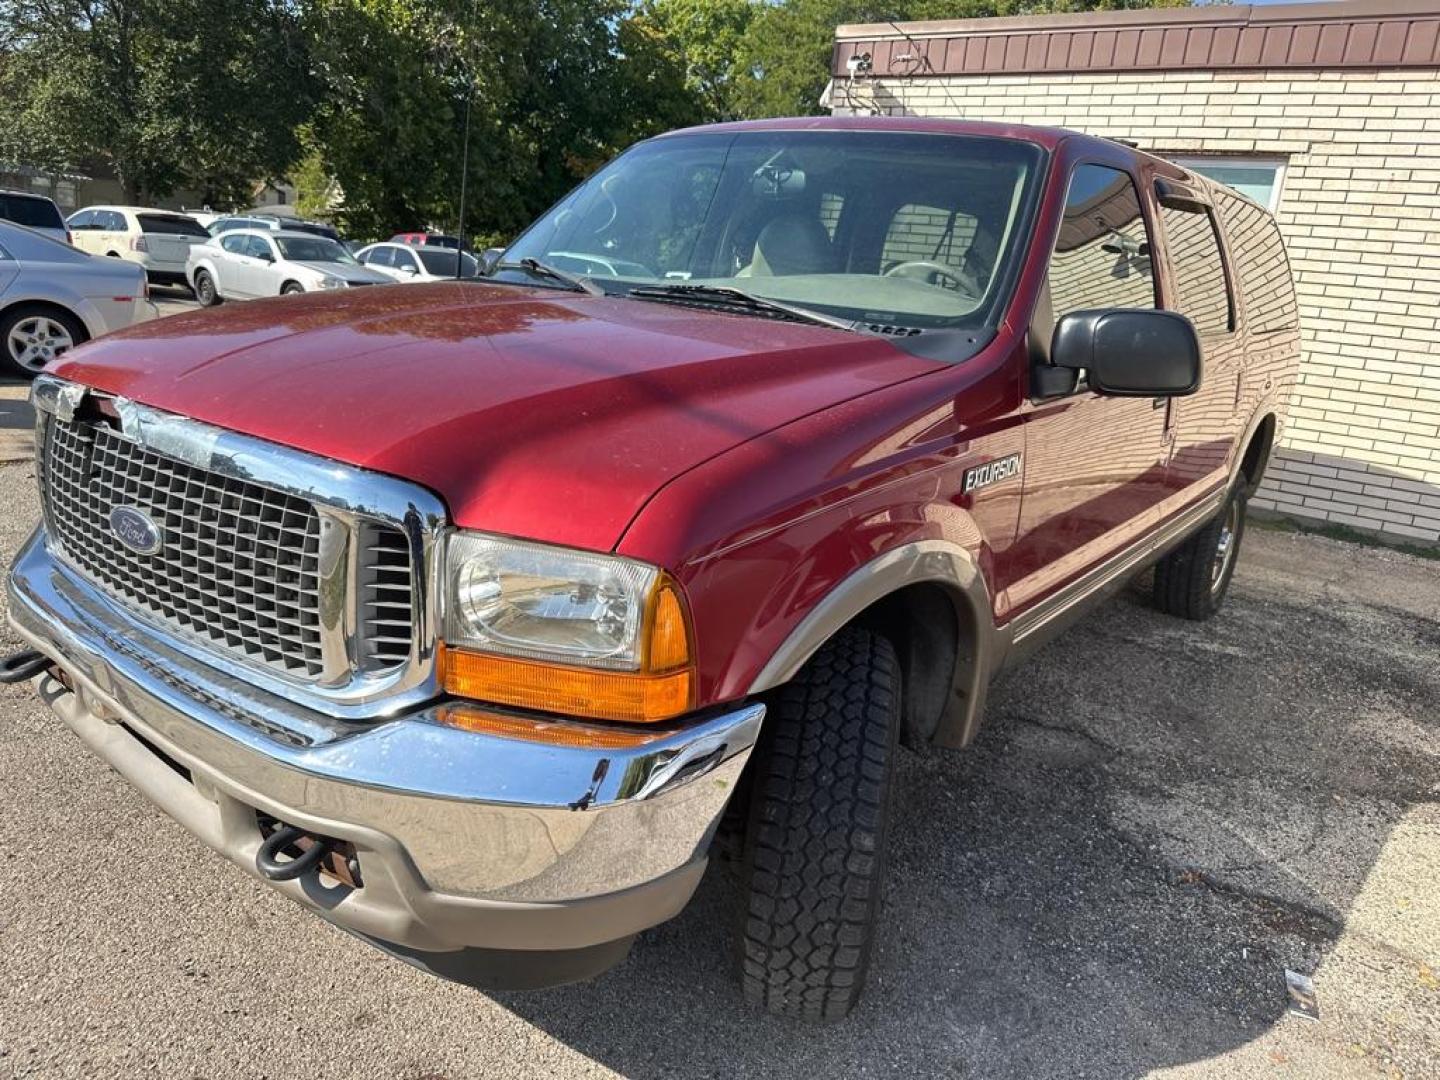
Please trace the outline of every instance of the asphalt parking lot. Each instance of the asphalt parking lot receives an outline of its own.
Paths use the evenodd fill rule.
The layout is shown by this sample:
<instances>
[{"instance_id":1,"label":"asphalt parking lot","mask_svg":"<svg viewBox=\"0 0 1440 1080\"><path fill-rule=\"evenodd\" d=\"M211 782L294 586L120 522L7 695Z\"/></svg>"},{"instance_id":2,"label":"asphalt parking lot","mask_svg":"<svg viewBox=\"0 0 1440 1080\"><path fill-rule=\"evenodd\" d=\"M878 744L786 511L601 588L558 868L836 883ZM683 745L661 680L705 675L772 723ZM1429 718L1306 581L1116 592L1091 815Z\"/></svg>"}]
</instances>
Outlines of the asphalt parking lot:
<instances>
[{"instance_id":1,"label":"asphalt parking lot","mask_svg":"<svg viewBox=\"0 0 1440 1080\"><path fill-rule=\"evenodd\" d=\"M382 956L273 895L171 824L101 764L21 686L0 689L0 1075L219 1077L686 1077L1440 1077L1440 562L1252 528L1226 612L1203 627L1156 615L1135 590L1114 600L995 688L986 732L968 753L904 756L885 928L866 1000L847 1024L814 1031L754 1013L738 1001L726 950L736 894L725 867L713 866L689 910L642 938L627 963L593 983L544 993L489 995L434 980ZM37 514L31 468L0 466L0 551L7 561ZM1285 1013L1284 969L1314 976L1320 1022Z\"/></svg>"}]
</instances>

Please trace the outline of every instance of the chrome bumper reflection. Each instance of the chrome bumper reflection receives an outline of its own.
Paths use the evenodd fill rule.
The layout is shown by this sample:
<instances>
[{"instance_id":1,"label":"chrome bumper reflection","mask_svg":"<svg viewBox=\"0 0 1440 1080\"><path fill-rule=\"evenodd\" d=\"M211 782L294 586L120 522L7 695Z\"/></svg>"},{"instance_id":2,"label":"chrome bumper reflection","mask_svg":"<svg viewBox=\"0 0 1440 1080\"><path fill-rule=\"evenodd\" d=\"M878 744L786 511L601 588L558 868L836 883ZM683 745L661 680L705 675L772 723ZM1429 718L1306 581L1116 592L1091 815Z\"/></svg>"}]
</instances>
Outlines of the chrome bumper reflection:
<instances>
[{"instance_id":1,"label":"chrome bumper reflection","mask_svg":"<svg viewBox=\"0 0 1440 1080\"><path fill-rule=\"evenodd\" d=\"M758 734L764 707L752 704L706 718L654 742L624 750L562 747L464 731L437 723L430 709L366 725L350 724L307 710L179 654L50 556L38 530L18 556L9 576L10 622L31 645L56 661L74 692L47 675L36 685L77 734L172 816L250 873L259 839L254 810L320 833L355 842L365 872L366 888L341 896L317 896L314 885L277 886L335 921L372 935L426 950L485 944L513 948L567 948L624 936L677 913L698 880L711 836ZM135 737L135 733L190 770L187 782Z\"/></svg>"}]
</instances>

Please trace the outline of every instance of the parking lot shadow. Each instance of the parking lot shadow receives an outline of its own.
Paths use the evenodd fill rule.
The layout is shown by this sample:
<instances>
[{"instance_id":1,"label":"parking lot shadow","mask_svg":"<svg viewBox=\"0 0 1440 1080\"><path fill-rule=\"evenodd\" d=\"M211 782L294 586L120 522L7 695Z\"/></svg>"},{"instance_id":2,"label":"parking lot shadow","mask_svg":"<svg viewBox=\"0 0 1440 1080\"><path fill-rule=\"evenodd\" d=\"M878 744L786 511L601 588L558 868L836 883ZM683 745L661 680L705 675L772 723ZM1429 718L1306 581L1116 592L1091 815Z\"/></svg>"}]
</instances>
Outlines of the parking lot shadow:
<instances>
[{"instance_id":1,"label":"parking lot shadow","mask_svg":"<svg viewBox=\"0 0 1440 1080\"><path fill-rule=\"evenodd\" d=\"M1169 619L1151 610L1137 587L1113 601L995 686L986 729L968 752L905 756L900 769L887 910L867 994L854 1016L838 1026L816 1030L769 1017L739 1001L729 949L739 893L732 873L715 864L684 915L642 937L628 962L597 982L545 993L496 995L505 1007L603 1065L629 1077L870 1075L1011 1077L1074 1076L1132 1077L1236 1049L1267 1033L1285 1017L1285 971L1322 972L1359 892L1397 822L1440 792L1440 566L1356 547L1253 530L1228 609L1207 625ZM1437 1058L1434 994L1405 1007L1425 958L1384 951L1398 972L1387 1036L1360 1029L1336 1035L1367 1052L1384 1040L1386 1061L1408 1075L1423 1075ZM1352 1019L1377 1012L1333 997L1330 1003Z\"/></svg>"}]
</instances>

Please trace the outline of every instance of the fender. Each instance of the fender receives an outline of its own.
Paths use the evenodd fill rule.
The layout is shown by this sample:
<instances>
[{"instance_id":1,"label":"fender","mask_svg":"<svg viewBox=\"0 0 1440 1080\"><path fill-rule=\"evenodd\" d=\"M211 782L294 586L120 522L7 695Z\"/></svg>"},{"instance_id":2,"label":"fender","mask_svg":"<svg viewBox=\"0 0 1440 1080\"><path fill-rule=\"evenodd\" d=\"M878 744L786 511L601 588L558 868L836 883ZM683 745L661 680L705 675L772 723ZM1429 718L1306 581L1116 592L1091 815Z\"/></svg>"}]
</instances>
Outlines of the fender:
<instances>
[{"instance_id":1,"label":"fender","mask_svg":"<svg viewBox=\"0 0 1440 1080\"><path fill-rule=\"evenodd\" d=\"M0 312L15 306L28 303L41 304L67 311L81 322L90 338L98 337L105 332L105 321L91 300L67 288L61 287L49 294L19 293L6 293L0 300Z\"/></svg>"},{"instance_id":2,"label":"fender","mask_svg":"<svg viewBox=\"0 0 1440 1080\"><path fill-rule=\"evenodd\" d=\"M959 624L960 646L949 695L933 740L937 746L960 748L971 740L978 729L989 681L1002 664L1009 637L995 628L989 590L974 554L959 545L945 540L926 540L903 544L866 562L837 584L791 632L748 688L751 695L770 690L790 680L827 640L875 603L910 585L929 583L941 586L950 595Z\"/></svg>"}]
</instances>

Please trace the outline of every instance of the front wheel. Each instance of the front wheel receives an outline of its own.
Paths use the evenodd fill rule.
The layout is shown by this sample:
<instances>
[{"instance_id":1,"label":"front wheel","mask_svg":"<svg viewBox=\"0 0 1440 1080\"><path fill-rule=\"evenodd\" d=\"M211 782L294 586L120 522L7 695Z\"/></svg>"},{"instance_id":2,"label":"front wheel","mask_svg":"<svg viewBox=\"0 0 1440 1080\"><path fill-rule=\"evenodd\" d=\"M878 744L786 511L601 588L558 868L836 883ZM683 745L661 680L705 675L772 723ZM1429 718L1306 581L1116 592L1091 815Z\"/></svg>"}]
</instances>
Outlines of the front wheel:
<instances>
[{"instance_id":1,"label":"front wheel","mask_svg":"<svg viewBox=\"0 0 1440 1080\"><path fill-rule=\"evenodd\" d=\"M1154 603L1161 612L1197 621L1208 619L1220 610L1230 586L1244 534L1247 503L1244 493L1237 488L1228 497L1217 516L1158 563L1154 572Z\"/></svg>"},{"instance_id":2,"label":"front wheel","mask_svg":"<svg viewBox=\"0 0 1440 1080\"><path fill-rule=\"evenodd\" d=\"M792 682L781 688L769 712L755 760L751 804L742 863L743 912L738 944L744 996L775 1014L815 1022L840 1020L853 1008L863 989L879 915L891 782L899 725L900 670L895 650L886 638L852 626L827 643Z\"/></svg>"}]
</instances>

